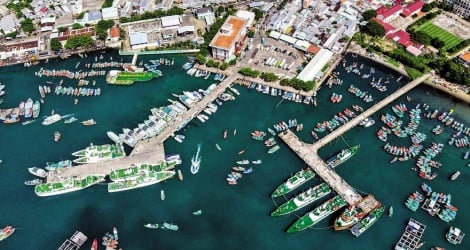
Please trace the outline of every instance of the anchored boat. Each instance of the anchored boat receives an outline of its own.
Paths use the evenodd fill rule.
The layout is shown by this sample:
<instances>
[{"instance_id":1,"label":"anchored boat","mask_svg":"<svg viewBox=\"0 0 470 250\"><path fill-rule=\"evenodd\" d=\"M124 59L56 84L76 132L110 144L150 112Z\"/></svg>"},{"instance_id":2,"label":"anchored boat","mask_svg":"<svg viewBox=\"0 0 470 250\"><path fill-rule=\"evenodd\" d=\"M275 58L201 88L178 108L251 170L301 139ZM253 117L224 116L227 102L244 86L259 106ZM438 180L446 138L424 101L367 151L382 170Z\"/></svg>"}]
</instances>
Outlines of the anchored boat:
<instances>
[{"instance_id":1,"label":"anchored boat","mask_svg":"<svg viewBox=\"0 0 470 250\"><path fill-rule=\"evenodd\" d=\"M378 208L377 208L370 213L369 215L364 218L358 223L354 225L351 229L351 233L355 236L357 237L359 236L370 227L381 217L384 212L385 208L382 206Z\"/></svg>"},{"instance_id":2,"label":"anchored boat","mask_svg":"<svg viewBox=\"0 0 470 250\"><path fill-rule=\"evenodd\" d=\"M325 183L321 184L311 188L304 192L291 199L280 206L274 211L271 214L271 216L277 216L286 215L290 213L294 212L304 207L325 196L331 192L331 188Z\"/></svg>"},{"instance_id":3,"label":"anchored boat","mask_svg":"<svg viewBox=\"0 0 470 250\"><path fill-rule=\"evenodd\" d=\"M304 230L314 225L323 219L336 211L347 204L339 195L338 195L330 199L310 212L307 213L301 217L288 228L287 233L292 233Z\"/></svg>"},{"instance_id":4,"label":"anchored boat","mask_svg":"<svg viewBox=\"0 0 470 250\"><path fill-rule=\"evenodd\" d=\"M341 152L334 156L328 159L326 162L329 166L333 168L344 162L356 154L360 147L360 145L356 145L347 149L343 149Z\"/></svg>"},{"instance_id":5,"label":"anchored boat","mask_svg":"<svg viewBox=\"0 0 470 250\"><path fill-rule=\"evenodd\" d=\"M51 182L40 184L35 186L35 191L36 195L44 197L45 196L49 196L62 194L76 191L84 189L96 184L105 180L103 175L90 175L82 178L72 177L64 179L59 182Z\"/></svg>"},{"instance_id":6,"label":"anchored boat","mask_svg":"<svg viewBox=\"0 0 470 250\"><path fill-rule=\"evenodd\" d=\"M295 189L306 182L311 179L315 176L315 172L312 169L308 168L307 169L303 169L298 172L293 176L291 177L285 182L278 186L274 192L272 193L271 197L277 197L286 194L291 191Z\"/></svg>"}]
</instances>

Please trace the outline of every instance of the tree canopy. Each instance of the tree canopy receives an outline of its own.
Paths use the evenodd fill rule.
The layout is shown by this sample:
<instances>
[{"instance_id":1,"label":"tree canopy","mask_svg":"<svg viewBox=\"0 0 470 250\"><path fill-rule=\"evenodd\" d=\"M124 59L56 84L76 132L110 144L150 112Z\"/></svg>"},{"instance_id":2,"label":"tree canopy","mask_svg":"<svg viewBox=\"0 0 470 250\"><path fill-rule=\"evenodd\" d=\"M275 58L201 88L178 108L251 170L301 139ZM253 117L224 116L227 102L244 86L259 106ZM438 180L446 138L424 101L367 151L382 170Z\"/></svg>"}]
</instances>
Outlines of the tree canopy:
<instances>
[{"instance_id":1,"label":"tree canopy","mask_svg":"<svg viewBox=\"0 0 470 250\"><path fill-rule=\"evenodd\" d=\"M417 31L415 32L411 32L411 36L412 40L418 43L425 45L430 45L431 43L431 37L424 32L422 31Z\"/></svg>"},{"instance_id":2,"label":"tree canopy","mask_svg":"<svg viewBox=\"0 0 470 250\"><path fill-rule=\"evenodd\" d=\"M56 51L60 51L62 49L62 45L57 39L53 38L50 41L50 46L51 50Z\"/></svg>"},{"instance_id":3,"label":"tree canopy","mask_svg":"<svg viewBox=\"0 0 470 250\"><path fill-rule=\"evenodd\" d=\"M245 76L254 77L252 78L257 78L260 74L261 72L257 70L252 69L247 67L243 68L242 67L239 71L239 73Z\"/></svg>"},{"instance_id":4,"label":"tree canopy","mask_svg":"<svg viewBox=\"0 0 470 250\"><path fill-rule=\"evenodd\" d=\"M371 9L364 11L362 14L363 19L367 21L377 16L376 10L372 9Z\"/></svg>"},{"instance_id":5,"label":"tree canopy","mask_svg":"<svg viewBox=\"0 0 470 250\"><path fill-rule=\"evenodd\" d=\"M98 38L103 40L106 39L107 35L107 30L114 26L114 21L112 20L101 20L96 24L95 28L96 34Z\"/></svg>"},{"instance_id":6,"label":"tree canopy","mask_svg":"<svg viewBox=\"0 0 470 250\"><path fill-rule=\"evenodd\" d=\"M364 32L370 34L371 36L382 37L385 35L385 30L383 26L377 22L373 20L370 20L367 24L361 27L362 32Z\"/></svg>"},{"instance_id":7,"label":"tree canopy","mask_svg":"<svg viewBox=\"0 0 470 250\"><path fill-rule=\"evenodd\" d=\"M75 49L81 47L85 47L90 46L94 44L94 41L91 35L80 35L78 36L72 37L68 39L65 45L65 48L70 49Z\"/></svg>"},{"instance_id":8,"label":"tree canopy","mask_svg":"<svg viewBox=\"0 0 470 250\"><path fill-rule=\"evenodd\" d=\"M20 22L21 28L24 32L29 33L34 31L35 30L32 20L28 18L26 18L26 19Z\"/></svg>"}]
</instances>

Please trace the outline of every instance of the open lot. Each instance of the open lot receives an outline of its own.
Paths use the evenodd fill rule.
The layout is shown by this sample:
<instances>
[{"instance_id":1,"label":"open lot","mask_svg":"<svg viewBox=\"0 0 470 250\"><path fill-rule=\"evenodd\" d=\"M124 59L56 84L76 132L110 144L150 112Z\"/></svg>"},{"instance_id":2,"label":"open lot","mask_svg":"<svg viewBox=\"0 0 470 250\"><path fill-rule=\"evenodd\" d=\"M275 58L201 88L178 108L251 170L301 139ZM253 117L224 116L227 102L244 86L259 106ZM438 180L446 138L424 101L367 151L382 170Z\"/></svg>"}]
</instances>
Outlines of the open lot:
<instances>
[{"instance_id":1,"label":"open lot","mask_svg":"<svg viewBox=\"0 0 470 250\"><path fill-rule=\"evenodd\" d=\"M436 38L436 37L443 41L445 44L443 48L448 49L453 47L458 44L462 41L462 39L443 29L428 21L422 25L416 30L421 31L422 31L429 35L432 38Z\"/></svg>"},{"instance_id":2,"label":"open lot","mask_svg":"<svg viewBox=\"0 0 470 250\"><path fill-rule=\"evenodd\" d=\"M439 15L432 20L432 23L453 34L465 40L470 38L470 23L455 15L450 13L445 13L447 14L443 14Z\"/></svg>"}]
</instances>

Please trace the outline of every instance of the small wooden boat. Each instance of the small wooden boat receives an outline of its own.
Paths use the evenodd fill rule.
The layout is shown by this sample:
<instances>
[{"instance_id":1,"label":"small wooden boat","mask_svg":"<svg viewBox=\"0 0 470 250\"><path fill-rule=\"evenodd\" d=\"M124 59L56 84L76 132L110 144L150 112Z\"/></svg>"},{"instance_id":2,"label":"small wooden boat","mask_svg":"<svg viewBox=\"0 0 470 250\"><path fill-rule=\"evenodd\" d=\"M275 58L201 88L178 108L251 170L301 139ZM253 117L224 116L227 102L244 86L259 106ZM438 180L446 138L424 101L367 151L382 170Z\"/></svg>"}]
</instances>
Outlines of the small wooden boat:
<instances>
[{"instance_id":1,"label":"small wooden boat","mask_svg":"<svg viewBox=\"0 0 470 250\"><path fill-rule=\"evenodd\" d=\"M59 131L55 131L54 134L54 141L57 142L59 141L61 137L61 133Z\"/></svg>"},{"instance_id":2,"label":"small wooden boat","mask_svg":"<svg viewBox=\"0 0 470 250\"><path fill-rule=\"evenodd\" d=\"M88 120L80 122L85 126L89 126L97 124L95 123L97 122L93 119L90 119Z\"/></svg>"},{"instance_id":3,"label":"small wooden boat","mask_svg":"<svg viewBox=\"0 0 470 250\"><path fill-rule=\"evenodd\" d=\"M238 155L240 155L244 153L245 151L246 150L242 150L238 152Z\"/></svg>"}]
</instances>

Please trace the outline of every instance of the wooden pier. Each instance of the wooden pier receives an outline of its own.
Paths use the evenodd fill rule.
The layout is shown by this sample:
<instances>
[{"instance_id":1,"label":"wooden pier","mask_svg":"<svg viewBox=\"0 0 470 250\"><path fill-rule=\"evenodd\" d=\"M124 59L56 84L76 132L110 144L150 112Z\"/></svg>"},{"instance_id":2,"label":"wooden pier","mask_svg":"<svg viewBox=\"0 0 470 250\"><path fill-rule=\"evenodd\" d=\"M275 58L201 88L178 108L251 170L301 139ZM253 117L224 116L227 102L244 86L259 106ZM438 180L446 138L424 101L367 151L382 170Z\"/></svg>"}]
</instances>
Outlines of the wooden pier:
<instances>
[{"instance_id":1,"label":"wooden pier","mask_svg":"<svg viewBox=\"0 0 470 250\"><path fill-rule=\"evenodd\" d=\"M94 174L107 175L113 170L128 168L133 164L143 163L152 164L156 164L160 163L165 159L164 142L167 139L193 119L205 108L226 90L237 79L237 75L231 75L226 77L226 79L217 85L210 93L188 110L162 130L161 133L154 137L138 142L129 156L122 158L76 166L72 168L64 168L61 173L56 174L62 178L75 176L82 177Z\"/></svg>"}]
</instances>

